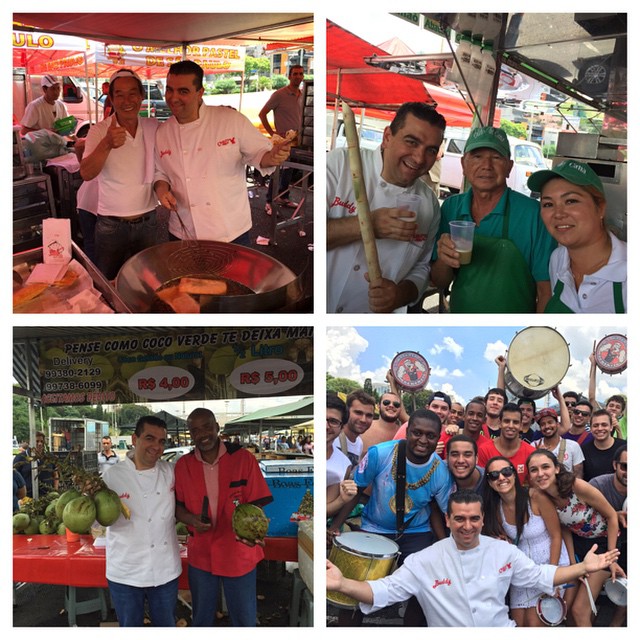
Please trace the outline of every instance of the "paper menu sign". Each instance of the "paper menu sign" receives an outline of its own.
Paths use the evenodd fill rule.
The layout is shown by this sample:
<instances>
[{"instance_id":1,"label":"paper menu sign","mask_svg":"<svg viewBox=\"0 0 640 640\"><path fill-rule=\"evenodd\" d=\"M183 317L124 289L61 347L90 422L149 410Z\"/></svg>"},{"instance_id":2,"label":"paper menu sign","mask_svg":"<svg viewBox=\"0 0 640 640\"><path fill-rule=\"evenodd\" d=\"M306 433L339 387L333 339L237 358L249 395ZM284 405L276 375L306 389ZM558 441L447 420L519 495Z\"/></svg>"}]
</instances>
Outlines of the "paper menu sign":
<instances>
[{"instance_id":1,"label":"paper menu sign","mask_svg":"<svg viewBox=\"0 0 640 640\"><path fill-rule=\"evenodd\" d=\"M71 259L71 226L69 218L48 218L43 220L43 262L46 264L68 264Z\"/></svg>"}]
</instances>

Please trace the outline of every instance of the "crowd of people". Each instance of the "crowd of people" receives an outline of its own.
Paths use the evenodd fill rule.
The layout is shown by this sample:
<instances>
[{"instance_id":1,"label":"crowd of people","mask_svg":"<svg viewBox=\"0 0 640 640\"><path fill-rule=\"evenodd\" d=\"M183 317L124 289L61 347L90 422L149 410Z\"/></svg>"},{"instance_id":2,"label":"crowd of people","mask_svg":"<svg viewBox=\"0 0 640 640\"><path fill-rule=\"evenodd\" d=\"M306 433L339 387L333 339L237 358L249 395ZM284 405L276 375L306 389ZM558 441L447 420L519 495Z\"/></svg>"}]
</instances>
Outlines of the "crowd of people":
<instances>
[{"instance_id":1,"label":"crowd of people","mask_svg":"<svg viewBox=\"0 0 640 640\"><path fill-rule=\"evenodd\" d=\"M338 626L359 626L366 615L400 601L404 626L543 626L539 602L544 595L561 598L567 611L565 625L586 627L595 624L594 605L606 581L627 578L627 488L626 397L615 394L600 405L593 396L596 388L593 369L588 399L578 392L552 389L559 408L537 408L534 399L509 398L498 374L498 386L470 400L463 409L444 392L433 392L425 406L408 413L390 373L390 389L377 400L360 388L343 397L327 392L327 550L336 549L335 537L350 530L382 536L398 545L397 570L385 578L361 581L343 573L327 559L327 590L341 593L361 603L358 608L338 607ZM615 606L610 626L626 625L626 606ZM495 359L500 371L503 360Z\"/></svg>"},{"instance_id":2,"label":"crowd of people","mask_svg":"<svg viewBox=\"0 0 640 640\"><path fill-rule=\"evenodd\" d=\"M159 204L169 211L169 240L210 240L248 245L252 219L246 184L246 167L251 166L267 177L288 158L292 140L266 138L244 115L232 108L204 105L203 67L185 59L170 66L166 81L166 100L173 116L164 122L139 116L145 95L141 78L132 69L118 69L102 87L108 96L103 120L91 127L86 139L76 139L74 149L80 160L80 173L83 181L77 193L78 213L85 252L108 279L113 279L129 257L162 241L158 230L157 209ZM22 123L22 133L44 129L53 131L55 122L68 114L60 98L61 83L57 76L45 75L42 79L43 95L28 105ZM299 131L302 121L300 82L304 75L300 67L292 66L289 73L290 83L286 101L269 103L269 110L275 113L277 132L281 133L281 125ZM283 170L281 180L291 176Z\"/></svg>"},{"instance_id":3,"label":"crowd of people","mask_svg":"<svg viewBox=\"0 0 640 640\"><path fill-rule=\"evenodd\" d=\"M567 159L550 170L537 171L529 177L528 188L541 196L539 201L508 188L507 179L513 166L509 141L504 130L489 126L472 129L465 145L462 160L463 175L470 188L463 193L446 198L441 206L427 182L429 172L437 161L446 126L445 118L425 103L409 102L401 106L385 131L380 148L373 150L361 149L363 181L367 197L382 277L370 282L365 251L358 222L355 187L351 175L347 149L337 148L327 154L327 312L332 313L400 313L421 306L423 295L431 284L449 295L449 310L453 313L625 313L627 308L627 269L626 244L607 229L605 188L600 178L587 163ZM450 234L450 221L471 221L475 227L471 262L463 263ZM409 216L399 198L408 194L416 196L415 210Z\"/></svg>"}]
</instances>

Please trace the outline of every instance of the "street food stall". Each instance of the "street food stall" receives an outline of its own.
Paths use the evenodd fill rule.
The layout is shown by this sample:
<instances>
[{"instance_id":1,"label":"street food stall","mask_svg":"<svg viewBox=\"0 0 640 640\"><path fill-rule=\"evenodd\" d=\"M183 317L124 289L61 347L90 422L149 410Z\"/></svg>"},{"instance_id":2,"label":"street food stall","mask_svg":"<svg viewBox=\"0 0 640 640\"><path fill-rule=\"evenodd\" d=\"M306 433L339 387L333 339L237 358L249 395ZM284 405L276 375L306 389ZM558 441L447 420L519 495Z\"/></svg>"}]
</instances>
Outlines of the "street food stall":
<instances>
[{"instance_id":1,"label":"street food stall","mask_svg":"<svg viewBox=\"0 0 640 640\"><path fill-rule=\"evenodd\" d=\"M266 243L272 247L248 247L194 240L168 244L167 223L169 212L159 207L159 245L134 256L116 280L107 282L85 253L77 222L75 194L80 184L79 165L73 153L48 161L46 167L29 161L18 131L14 130L14 293L14 311L20 313L63 312L169 313L176 312L305 312L312 308L311 258L308 247L297 242L295 250L276 240L276 231L295 223L300 237L306 235L302 227L311 223L312 199L313 82L305 90L305 115L299 134L300 144L288 162L303 172L301 202L289 220L274 222ZM54 73L69 78L84 78L89 92L89 78L106 78L112 70L124 66L137 70L143 78L165 78L168 65L183 58L198 61L207 75L235 71L244 78L244 49L250 45L269 46L273 49L313 48L313 17L309 14L45 14L15 13L14 22L21 30L14 32L14 64L22 65L27 76ZM35 266L48 261L49 242L45 241L44 221L50 217L70 220L69 271L65 274L31 276ZM184 277L223 280L231 287L226 294L193 297L188 309L165 304L155 293L180 283ZM86 45L82 51L68 51L70 35ZM61 38L54 54L42 55L42 47ZM118 24L117 35L104 28L104 24ZM80 289L91 293L90 297L77 298ZM254 197L248 182L248 198Z\"/></svg>"},{"instance_id":2,"label":"street food stall","mask_svg":"<svg viewBox=\"0 0 640 640\"><path fill-rule=\"evenodd\" d=\"M291 424L313 415L313 331L312 327L182 328L127 327L123 328L87 327L26 328L14 329L14 392L27 397L32 408L29 415L34 419L33 406L104 404L225 400L260 398L271 416ZM93 526L91 535L82 535L76 540L49 533L16 534L14 538L13 575L14 582L34 582L67 586L66 601L70 624L74 624L76 613L81 611L76 592L77 587L105 588L105 550L101 531ZM304 468L288 469L288 479L303 483L302 490L297 492L281 479L280 469L262 469L274 498L269 516L272 520L265 542L265 560L298 563L300 544L298 527L304 524L305 558L312 554L313 476L313 459L305 458ZM304 395L303 399L283 404L278 400L294 394ZM179 587L188 589L187 572L183 571ZM60 478L68 478L70 473L63 460ZM296 461L268 460L279 465L296 465ZM93 602L94 610L100 610L103 604L99 595ZM186 548L182 548L183 569L187 562ZM32 439L36 424L31 424Z\"/></svg>"}]
</instances>

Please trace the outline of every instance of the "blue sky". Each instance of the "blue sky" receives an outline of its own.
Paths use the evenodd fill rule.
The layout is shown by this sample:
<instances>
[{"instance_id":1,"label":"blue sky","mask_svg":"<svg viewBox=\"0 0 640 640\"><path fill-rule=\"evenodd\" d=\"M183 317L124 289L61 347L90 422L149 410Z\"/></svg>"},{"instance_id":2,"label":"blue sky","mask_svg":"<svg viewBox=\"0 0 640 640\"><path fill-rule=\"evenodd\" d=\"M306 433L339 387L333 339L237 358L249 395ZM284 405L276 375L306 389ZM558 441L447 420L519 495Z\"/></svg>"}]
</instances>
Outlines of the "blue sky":
<instances>
[{"instance_id":1,"label":"blue sky","mask_svg":"<svg viewBox=\"0 0 640 640\"><path fill-rule=\"evenodd\" d=\"M397 352L409 350L417 351L425 357L431 368L430 388L447 392L463 403L496 385L497 369L494 359L499 355L504 355L517 332L526 327L514 326L508 327L470 326L462 327L410 327L406 326L384 327L328 327L326 344L327 354L327 372L333 376L350 378L361 382L369 376L373 382L384 382L386 371ZM569 345L571 365L561 385L561 391L574 390L586 394L588 389L589 362L588 358L595 342L612 333L627 334L623 326L572 326L556 328ZM627 372L611 376L597 372L597 399L602 400L615 393L627 393ZM544 405L544 399L538 403Z\"/></svg>"}]
</instances>

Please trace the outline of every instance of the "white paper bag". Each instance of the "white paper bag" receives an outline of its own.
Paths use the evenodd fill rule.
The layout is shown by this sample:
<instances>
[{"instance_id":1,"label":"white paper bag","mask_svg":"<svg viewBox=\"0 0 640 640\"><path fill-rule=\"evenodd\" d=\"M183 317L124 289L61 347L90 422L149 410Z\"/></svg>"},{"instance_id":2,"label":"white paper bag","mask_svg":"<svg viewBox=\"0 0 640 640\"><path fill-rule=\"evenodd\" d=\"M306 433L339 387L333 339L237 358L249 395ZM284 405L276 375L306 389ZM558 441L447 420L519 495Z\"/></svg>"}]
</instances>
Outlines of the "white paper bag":
<instances>
[{"instance_id":1,"label":"white paper bag","mask_svg":"<svg viewBox=\"0 0 640 640\"><path fill-rule=\"evenodd\" d=\"M48 218L43 220L43 262L46 264L66 264L70 262L71 258L71 230L70 219L66 218Z\"/></svg>"}]
</instances>

